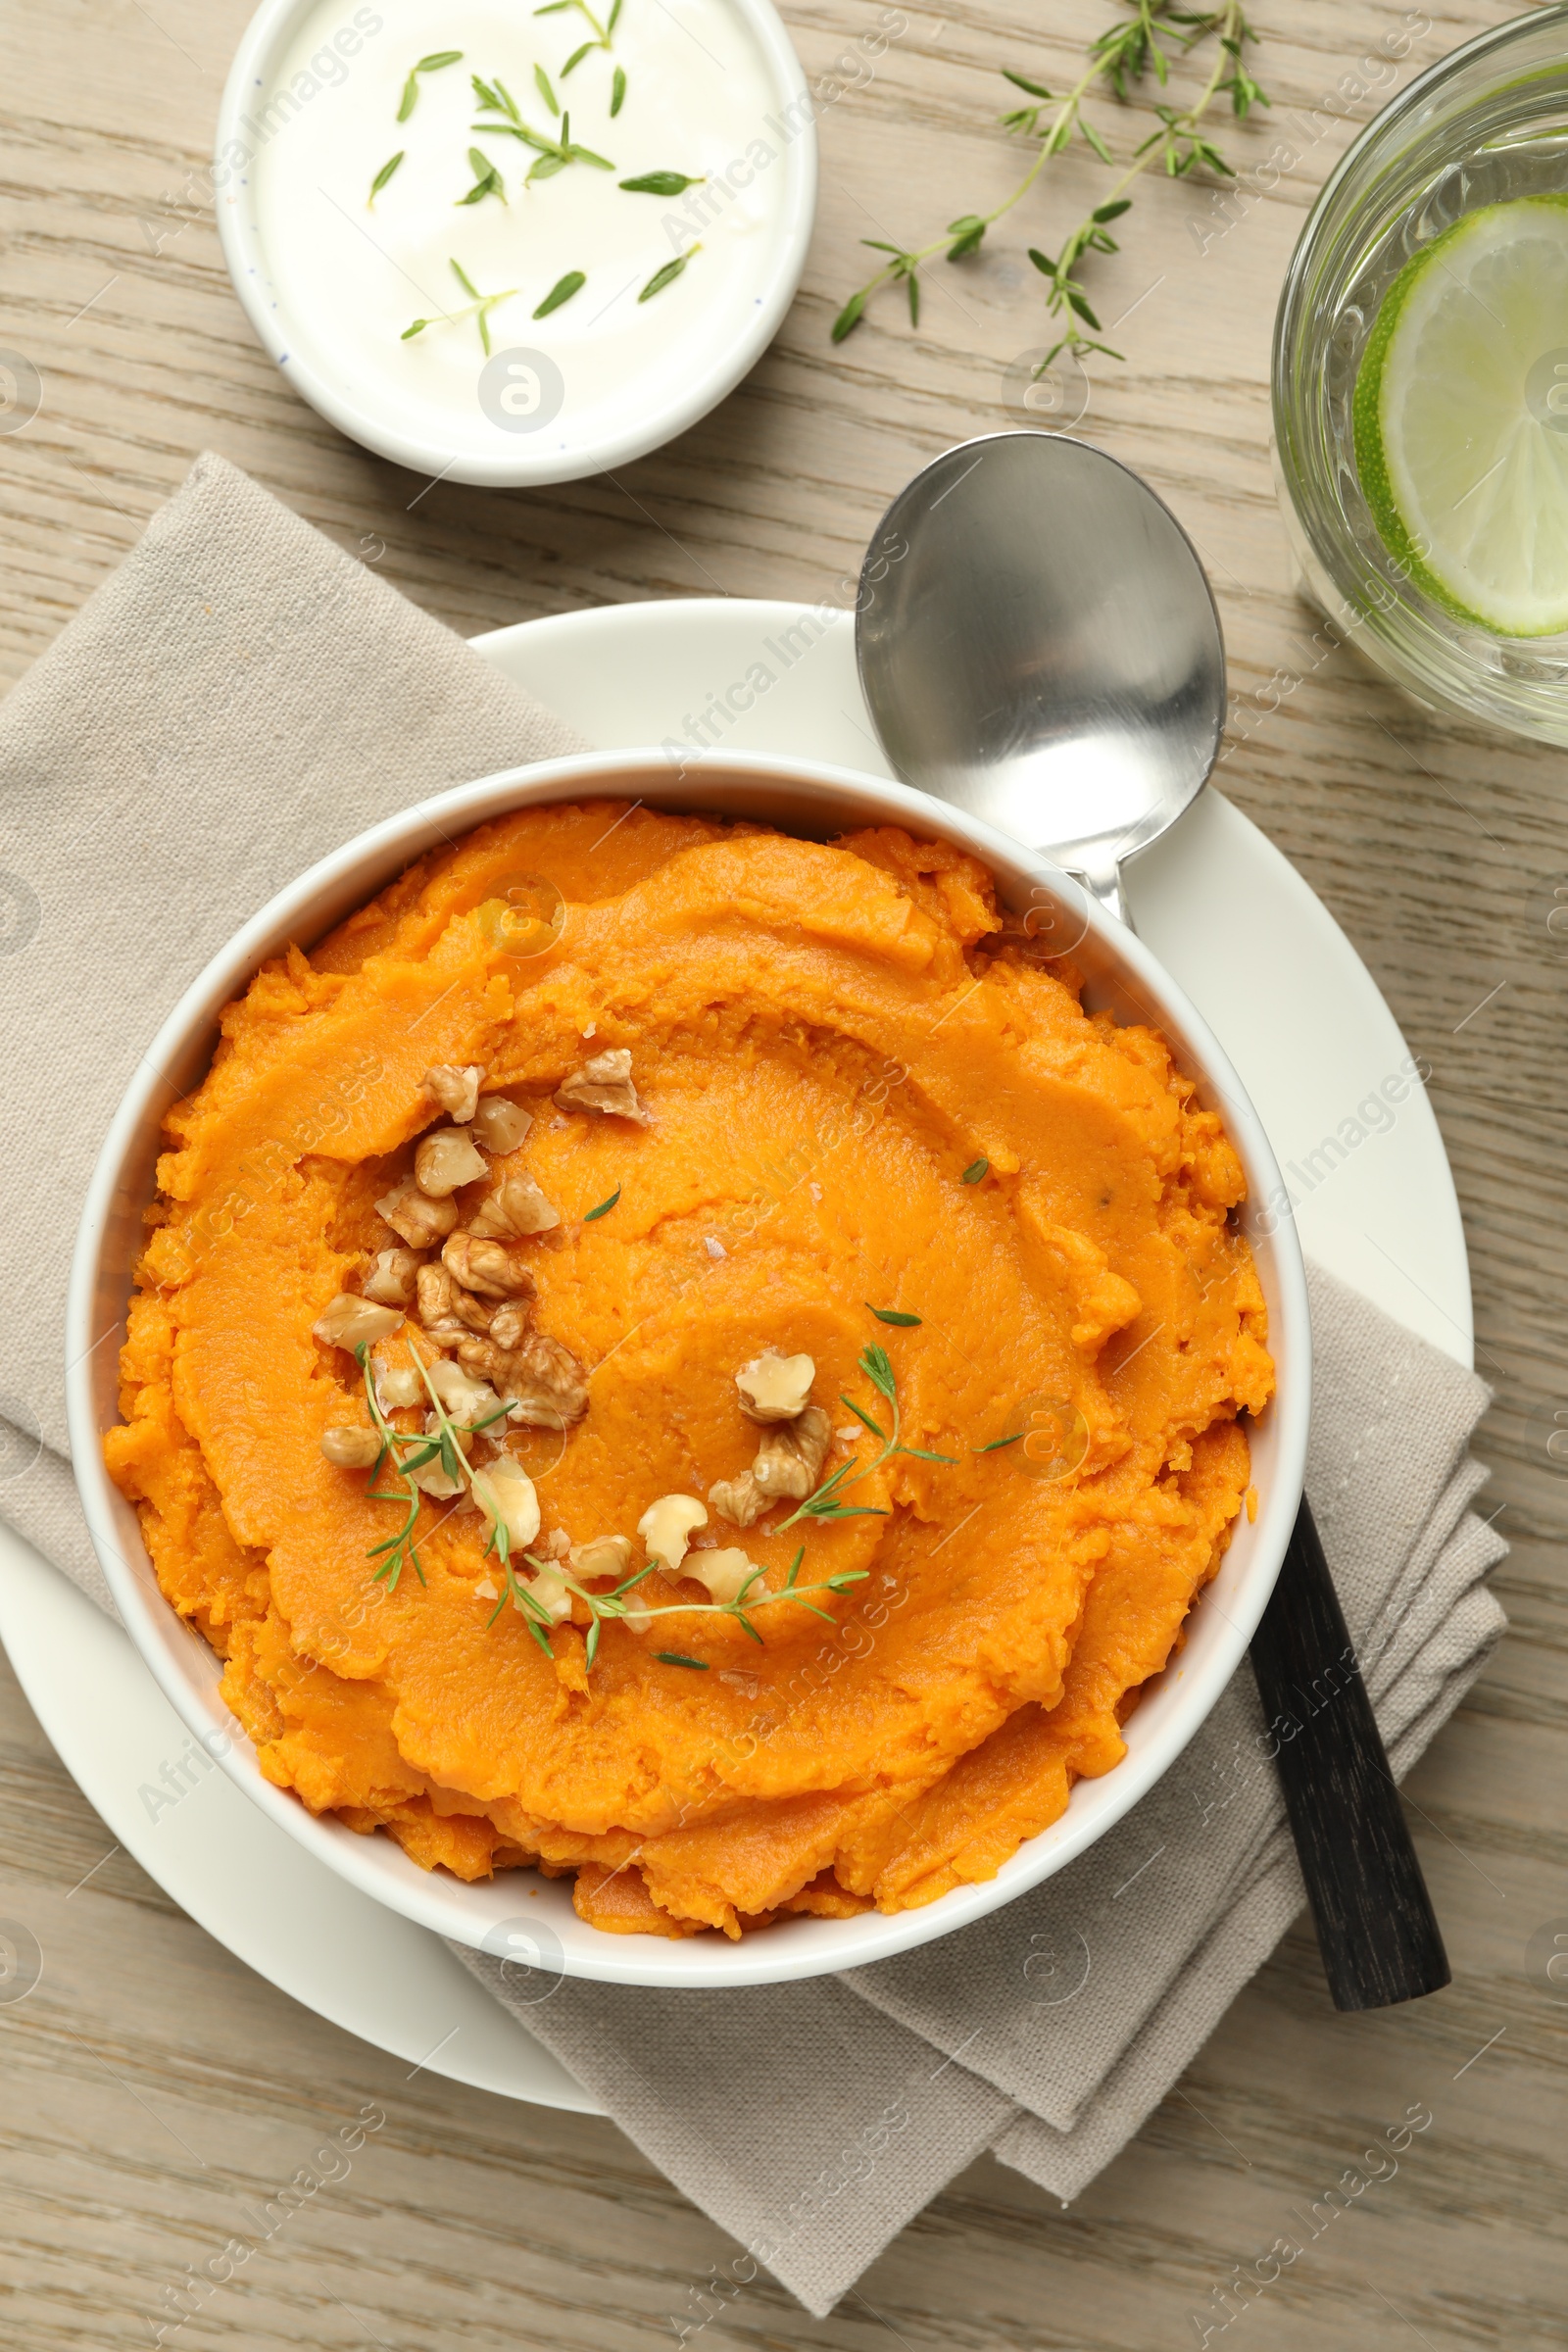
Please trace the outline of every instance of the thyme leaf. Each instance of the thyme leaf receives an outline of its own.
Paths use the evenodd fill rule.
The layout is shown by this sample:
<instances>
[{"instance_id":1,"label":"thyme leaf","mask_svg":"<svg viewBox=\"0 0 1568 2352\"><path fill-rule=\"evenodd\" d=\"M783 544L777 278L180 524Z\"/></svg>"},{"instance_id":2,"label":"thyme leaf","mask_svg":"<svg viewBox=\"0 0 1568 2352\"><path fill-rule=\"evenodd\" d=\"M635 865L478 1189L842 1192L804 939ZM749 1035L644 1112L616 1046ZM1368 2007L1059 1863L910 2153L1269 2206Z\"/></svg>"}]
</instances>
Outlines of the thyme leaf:
<instances>
[{"instance_id":1,"label":"thyme leaf","mask_svg":"<svg viewBox=\"0 0 1568 2352\"><path fill-rule=\"evenodd\" d=\"M923 1318L914 1314L899 1310L879 1308L866 1301L867 1308L877 1319L885 1324L901 1327L915 1327L921 1324Z\"/></svg>"},{"instance_id":2,"label":"thyme leaf","mask_svg":"<svg viewBox=\"0 0 1568 2352\"><path fill-rule=\"evenodd\" d=\"M531 316L536 319L546 317L571 299L586 282L586 272L574 270L564 274L534 310ZM596 1216L607 1212L611 1202L591 1213Z\"/></svg>"},{"instance_id":3,"label":"thyme leaf","mask_svg":"<svg viewBox=\"0 0 1568 2352\"><path fill-rule=\"evenodd\" d=\"M706 175L689 175L673 171L655 171L618 182L619 187L626 192L643 193L661 197L678 196L691 186L702 184Z\"/></svg>"},{"instance_id":4,"label":"thyme leaf","mask_svg":"<svg viewBox=\"0 0 1568 2352\"><path fill-rule=\"evenodd\" d=\"M652 1653L656 1660L671 1665L694 1670L709 1671L709 1662L671 1651L659 1651Z\"/></svg>"},{"instance_id":5,"label":"thyme leaf","mask_svg":"<svg viewBox=\"0 0 1568 2352\"><path fill-rule=\"evenodd\" d=\"M702 249L700 242L694 245L657 270L640 291L637 299L640 304L652 298L681 275L691 258Z\"/></svg>"},{"instance_id":6,"label":"thyme leaf","mask_svg":"<svg viewBox=\"0 0 1568 2352\"><path fill-rule=\"evenodd\" d=\"M979 1183L989 1171L989 1159L983 1156L974 1161L963 1171L960 1181L967 1186Z\"/></svg>"},{"instance_id":7,"label":"thyme leaf","mask_svg":"<svg viewBox=\"0 0 1568 2352\"><path fill-rule=\"evenodd\" d=\"M618 1184L612 1195L584 1214L583 1223L599 1220L610 1212L616 1204L621 1195L622 1187ZM582 273L578 273L580 283ZM563 295L562 300L569 298ZM535 317L540 315L537 311Z\"/></svg>"},{"instance_id":8,"label":"thyme leaf","mask_svg":"<svg viewBox=\"0 0 1568 2352\"><path fill-rule=\"evenodd\" d=\"M390 181L405 158L406 150L400 150L380 168L370 186L367 207L372 205L375 198Z\"/></svg>"}]
</instances>

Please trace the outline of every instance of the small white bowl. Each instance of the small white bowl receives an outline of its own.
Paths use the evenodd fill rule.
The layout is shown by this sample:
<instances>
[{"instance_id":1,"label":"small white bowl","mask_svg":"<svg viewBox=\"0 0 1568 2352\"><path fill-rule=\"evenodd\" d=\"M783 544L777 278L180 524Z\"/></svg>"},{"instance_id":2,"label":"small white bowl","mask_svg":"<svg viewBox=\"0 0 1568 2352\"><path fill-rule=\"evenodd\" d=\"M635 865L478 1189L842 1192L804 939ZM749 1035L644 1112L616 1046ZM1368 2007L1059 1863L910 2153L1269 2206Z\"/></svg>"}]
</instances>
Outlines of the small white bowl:
<instances>
[{"instance_id":1,"label":"small white bowl","mask_svg":"<svg viewBox=\"0 0 1568 2352\"><path fill-rule=\"evenodd\" d=\"M691 235L726 233L734 216L751 204L759 262L748 275L726 277L716 313L698 311L688 337L634 361L611 356L609 393L589 401L590 357L574 341L586 313L566 309L536 322L523 302L493 318L496 366L485 372L477 332L460 399L443 402L422 372L426 347L398 340L412 317L466 298L454 293L445 260L410 279L377 234L377 218L314 187L320 226L309 242L333 252L340 281L396 272L404 309L388 330L384 375L366 363L346 309L307 295L268 240L263 179L360 74L400 72L419 54L419 27L387 23L400 7L324 10L322 0L265 0L243 35L220 103L213 172L218 223L232 282L257 335L282 372L323 416L364 446L418 473L491 487L539 485L584 477L636 460L686 431L738 386L777 333L800 283L814 218L818 159L811 99L785 26L768 0L713 0L720 15L735 20L769 97L766 167L756 164L757 142L712 160L695 202L719 225ZM504 220L514 232L504 266L526 276L534 259L517 167L496 151L514 196L506 214L493 204L443 215L460 249ZM296 102L279 73L311 17L320 18L322 45L311 53L341 76ZM430 77L405 132L396 122L396 84L386 107L385 149L415 138L432 106L447 101L490 51L476 48L446 82ZM611 123L586 108L586 92L573 136L621 146L638 126L625 116ZM672 217L668 200L622 195L630 227L645 234ZM677 15L660 0L647 23L701 72ZM621 169L689 169L685 158L621 155ZM435 47L445 34L440 8L418 9L424 46ZM680 300L704 300L696 266L679 288ZM600 315L638 313L624 287ZM523 8L510 36L544 37ZM528 112L548 121L530 83L522 85ZM408 168L381 200L394 202L408 182ZM590 201L601 193L598 172L586 171ZM663 262L675 250L667 235L652 258ZM556 264L579 258L563 244Z\"/></svg>"},{"instance_id":2,"label":"small white bowl","mask_svg":"<svg viewBox=\"0 0 1568 2352\"><path fill-rule=\"evenodd\" d=\"M654 751L586 755L504 772L403 810L316 865L254 917L182 997L151 1047L115 1118L92 1180L75 1248L68 1310L68 1406L74 1470L97 1555L132 1638L184 1722L264 1810L350 1884L441 1935L528 1963L539 1997L564 1976L665 1987L779 1983L860 1966L928 1941L996 1909L1082 1853L1148 1791L1198 1730L1240 1663L1275 1581L1301 1495L1309 1407L1310 1343L1304 1273L1294 1222L1260 1206L1285 1195L1272 1152L1239 1079L1201 1016L1144 946L1041 858L964 812L899 784L795 760L714 755L690 781ZM1126 1726L1127 1757L1103 1778L1078 1781L1062 1818L1020 1849L991 1881L958 1888L918 1910L839 1920L794 1919L731 1942L714 1934L679 1941L600 1932L578 1919L566 1885L515 1870L472 1886L417 1867L388 1836L361 1836L270 1784L219 1696L220 1662L161 1595L136 1516L104 1468L102 1435L118 1422L118 1354L167 1107L200 1082L212 1055L219 1012L288 941L309 947L427 850L511 809L600 797L627 797L657 807L759 819L810 838L887 823L968 849L991 869L1006 906L1059 908L1090 1004L1158 1026L1224 1120L1248 1174L1247 1229L1267 1299L1279 1391L1251 1435L1257 1520L1241 1520L1215 1578L1196 1602L1179 1658L1148 1690Z\"/></svg>"}]
</instances>

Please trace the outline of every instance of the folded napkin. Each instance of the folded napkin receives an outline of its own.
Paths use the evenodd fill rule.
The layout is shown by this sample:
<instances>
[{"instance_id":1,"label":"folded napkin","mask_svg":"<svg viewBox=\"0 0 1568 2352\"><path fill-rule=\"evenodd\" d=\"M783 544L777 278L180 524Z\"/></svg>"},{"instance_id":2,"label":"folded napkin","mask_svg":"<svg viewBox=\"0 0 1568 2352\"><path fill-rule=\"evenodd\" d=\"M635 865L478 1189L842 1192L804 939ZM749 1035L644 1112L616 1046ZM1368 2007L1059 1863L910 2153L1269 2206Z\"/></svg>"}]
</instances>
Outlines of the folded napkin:
<instances>
[{"instance_id":1,"label":"folded napkin","mask_svg":"<svg viewBox=\"0 0 1568 2352\"><path fill-rule=\"evenodd\" d=\"M321 854L402 805L490 770L581 748L575 737L464 646L223 463L210 455L0 710L0 1001L7 1016L8 1078L0 1112L0 1281L13 1334L0 1407L0 1512L107 1609L67 1461L61 1334L71 1242L94 1155L131 1072L176 996L259 905ZM458 1955L582 2082L644 2151L746 2249L731 2266L739 2283L764 2265L821 2316L928 2198L984 2148L1068 2200L1108 2162L1178 2077L1304 1900L1250 1674L1242 1670L1196 1740L1146 1801L1071 1867L975 1926L850 1977L714 1995L563 1983L544 2000L520 2004L496 1962L459 1945ZM1468 1507L1485 1474L1466 1454L1487 1393L1480 1382L1322 1272L1312 1276L1317 1400L1307 1485L1396 1771L1411 1765L1476 1677L1504 1621L1482 1580L1505 1547Z\"/></svg>"}]
</instances>

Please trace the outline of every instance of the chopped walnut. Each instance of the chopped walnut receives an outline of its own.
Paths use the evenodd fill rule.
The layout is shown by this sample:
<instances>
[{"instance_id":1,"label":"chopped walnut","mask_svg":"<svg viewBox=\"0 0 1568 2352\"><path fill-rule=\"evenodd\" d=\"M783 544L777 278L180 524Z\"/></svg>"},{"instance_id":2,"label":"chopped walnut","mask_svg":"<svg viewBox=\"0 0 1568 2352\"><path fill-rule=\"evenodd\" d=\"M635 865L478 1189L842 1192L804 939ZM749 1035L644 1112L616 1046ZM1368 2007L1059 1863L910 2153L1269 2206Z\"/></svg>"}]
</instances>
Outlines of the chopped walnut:
<instances>
[{"instance_id":1,"label":"chopped walnut","mask_svg":"<svg viewBox=\"0 0 1568 2352\"><path fill-rule=\"evenodd\" d=\"M597 1537L581 1544L568 1545L567 1554L572 1572L581 1581L609 1578L618 1581L624 1577L631 1558L632 1544L628 1538L618 1535Z\"/></svg>"},{"instance_id":2,"label":"chopped walnut","mask_svg":"<svg viewBox=\"0 0 1568 2352\"><path fill-rule=\"evenodd\" d=\"M451 1127L438 1129L422 1138L416 1151L415 1171L418 1189L430 1198L445 1199L464 1186L483 1178L488 1173L488 1164L474 1146L466 1128Z\"/></svg>"},{"instance_id":3,"label":"chopped walnut","mask_svg":"<svg viewBox=\"0 0 1568 2352\"><path fill-rule=\"evenodd\" d=\"M638 1534L644 1539L650 1557L658 1559L671 1573L678 1571L686 1555L691 1533L708 1525L708 1510L700 1500L690 1495L671 1494L660 1498L645 1510L638 1522Z\"/></svg>"},{"instance_id":4,"label":"chopped walnut","mask_svg":"<svg viewBox=\"0 0 1568 2352\"><path fill-rule=\"evenodd\" d=\"M814 1490L833 1435L828 1414L818 1406L807 1406L793 1421L766 1428L750 1474L769 1502L782 1499L802 1500Z\"/></svg>"},{"instance_id":5,"label":"chopped walnut","mask_svg":"<svg viewBox=\"0 0 1568 2352\"><path fill-rule=\"evenodd\" d=\"M569 1564L573 1575L581 1582L599 1579L622 1580L628 1568L633 1548L630 1540L619 1534L596 1538L570 1547ZM635 1588L623 1597L624 1614L620 1621L634 1634L645 1635L653 1625L653 1616L640 1588Z\"/></svg>"},{"instance_id":6,"label":"chopped walnut","mask_svg":"<svg viewBox=\"0 0 1568 2352\"><path fill-rule=\"evenodd\" d=\"M351 1352L361 1345L372 1343L386 1337L401 1326L405 1318L400 1310L351 1294L338 1294L312 1326L314 1336L327 1346L341 1348Z\"/></svg>"},{"instance_id":7,"label":"chopped walnut","mask_svg":"<svg viewBox=\"0 0 1568 2352\"><path fill-rule=\"evenodd\" d=\"M382 1305L406 1307L413 1298L416 1278L420 1262L416 1252L406 1247L379 1250L374 1254L362 1284L363 1296Z\"/></svg>"},{"instance_id":8,"label":"chopped walnut","mask_svg":"<svg viewBox=\"0 0 1568 2352\"><path fill-rule=\"evenodd\" d=\"M568 1559L572 1548L570 1539L565 1531L558 1528L553 1530L543 1539L540 1548L549 1557L559 1561Z\"/></svg>"},{"instance_id":9,"label":"chopped walnut","mask_svg":"<svg viewBox=\"0 0 1568 2352\"><path fill-rule=\"evenodd\" d=\"M492 1153L503 1154L515 1151L525 1138L533 1122L531 1114L506 1097L495 1095L480 1099L469 1122L476 1142Z\"/></svg>"},{"instance_id":10,"label":"chopped walnut","mask_svg":"<svg viewBox=\"0 0 1568 2352\"><path fill-rule=\"evenodd\" d=\"M753 1421L761 1424L791 1421L805 1409L815 1375L814 1360L807 1353L784 1356L771 1348L741 1367L734 1376L742 1410Z\"/></svg>"},{"instance_id":11,"label":"chopped walnut","mask_svg":"<svg viewBox=\"0 0 1568 2352\"><path fill-rule=\"evenodd\" d=\"M537 1288L533 1276L500 1243L461 1231L453 1234L442 1247L442 1261L454 1280L467 1291L491 1299L533 1298Z\"/></svg>"},{"instance_id":12,"label":"chopped walnut","mask_svg":"<svg viewBox=\"0 0 1568 2352\"><path fill-rule=\"evenodd\" d=\"M412 1364L385 1364L377 1360L374 1365L374 1383L377 1401L383 1413L416 1405L421 1401L425 1394L419 1370Z\"/></svg>"},{"instance_id":13,"label":"chopped walnut","mask_svg":"<svg viewBox=\"0 0 1568 2352\"><path fill-rule=\"evenodd\" d=\"M529 1426L563 1429L584 1416L589 1401L586 1381L577 1359L560 1343L538 1332L528 1334L516 1348L505 1352L490 1339L469 1338L459 1343L457 1351L463 1363L488 1377L511 1408L513 1418Z\"/></svg>"},{"instance_id":14,"label":"chopped walnut","mask_svg":"<svg viewBox=\"0 0 1568 2352\"><path fill-rule=\"evenodd\" d=\"M320 1438L320 1450L326 1460L339 1467L365 1469L372 1467L378 1458L381 1448L381 1439L374 1429L367 1426L339 1426L326 1429Z\"/></svg>"},{"instance_id":15,"label":"chopped walnut","mask_svg":"<svg viewBox=\"0 0 1568 2352\"><path fill-rule=\"evenodd\" d=\"M414 1250L425 1249L451 1233L458 1220L457 1203L449 1199L434 1200L422 1192L414 1177L406 1177L374 1203L377 1214Z\"/></svg>"},{"instance_id":16,"label":"chopped walnut","mask_svg":"<svg viewBox=\"0 0 1568 2352\"><path fill-rule=\"evenodd\" d=\"M732 1480L714 1482L710 1489L709 1498L714 1512L738 1527L750 1527L770 1507L775 1497L763 1492L752 1469L747 1469Z\"/></svg>"},{"instance_id":17,"label":"chopped walnut","mask_svg":"<svg viewBox=\"0 0 1568 2352\"><path fill-rule=\"evenodd\" d=\"M429 1367L430 1386L449 1415L460 1425L471 1425L500 1410L501 1398L490 1385L457 1364L442 1358Z\"/></svg>"},{"instance_id":18,"label":"chopped walnut","mask_svg":"<svg viewBox=\"0 0 1568 2352\"><path fill-rule=\"evenodd\" d=\"M564 1109L580 1109L622 1116L642 1125L649 1123L649 1112L640 1101L631 1077L631 1054L628 1049L609 1050L588 1059L580 1068L566 1077L556 1093L555 1102Z\"/></svg>"},{"instance_id":19,"label":"chopped walnut","mask_svg":"<svg viewBox=\"0 0 1568 2352\"><path fill-rule=\"evenodd\" d=\"M424 1072L421 1082L422 1091L436 1102L457 1126L466 1125L475 1115L479 1088L486 1073L484 1065L433 1065Z\"/></svg>"},{"instance_id":20,"label":"chopped walnut","mask_svg":"<svg viewBox=\"0 0 1568 2352\"><path fill-rule=\"evenodd\" d=\"M543 1568L530 1578L525 1577L518 1580L523 1587L540 1604L555 1623L560 1624L569 1620L572 1606L571 1596L557 1569Z\"/></svg>"},{"instance_id":21,"label":"chopped walnut","mask_svg":"<svg viewBox=\"0 0 1568 2352\"><path fill-rule=\"evenodd\" d=\"M722 1603L735 1600L751 1580L759 1575L758 1567L740 1547L730 1547L690 1553L681 1573L705 1585L713 1601ZM754 1593L760 1590L760 1586L753 1586Z\"/></svg>"},{"instance_id":22,"label":"chopped walnut","mask_svg":"<svg viewBox=\"0 0 1568 2352\"><path fill-rule=\"evenodd\" d=\"M419 1268L416 1283L417 1318L428 1336L440 1346L453 1345L470 1334L488 1335L494 1309L459 1286L443 1264L425 1264Z\"/></svg>"},{"instance_id":23,"label":"chopped walnut","mask_svg":"<svg viewBox=\"0 0 1568 2352\"><path fill-rule=\"evenodd\" d=\"M507 1178L496 1191L487 1198L469 1221L469 1230L475 1238L522 1238L560 1226L560 1215L531 1177L519 1175Z\"/></svg>"},{"instance_id":24,"label":"chopped walnut","mask_svg":"<svg viewBox=\"0 0 1568 2352\"><path fill-rule=\"evenodd\" d=\"M520 1300L510 1300L499 1305L491 1315L488 1336L499 1348L508 1353L514 1351L522 1345L529 1329L529 1315L526 1303Z\"/></svg>"},{"instance_id":25,"label":"chopped walnut","mask_svg":"<svg viewBox=\"0 0 1568 2352\"><path fill-rule=\"evenodd\" d=\"M509 1542L509 1554L523 1552L539 1534L541 1511L534 1483L520 1464L505 1452L472 1476L472 1492L490 1526L504 1525Z\"/></svg>"}]
</instances>

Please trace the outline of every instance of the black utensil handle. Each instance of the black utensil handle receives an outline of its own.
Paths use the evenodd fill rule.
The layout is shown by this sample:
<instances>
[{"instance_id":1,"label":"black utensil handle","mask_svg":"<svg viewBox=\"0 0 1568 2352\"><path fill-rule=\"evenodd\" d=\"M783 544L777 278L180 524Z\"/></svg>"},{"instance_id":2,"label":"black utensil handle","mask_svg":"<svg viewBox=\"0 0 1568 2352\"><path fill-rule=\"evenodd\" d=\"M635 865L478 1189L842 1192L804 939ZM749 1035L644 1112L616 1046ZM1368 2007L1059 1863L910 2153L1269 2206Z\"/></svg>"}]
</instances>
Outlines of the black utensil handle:
<instances>
[{"instance_id":1,"label":"black utensil handle","mask_svg":"<svg viewBox=\"0 0 1568 2352\"><path fill-rule=\"evenodd\" d=\"M1265 1714L1279 1743L1276 1760L1334 2005L1343 2012L1391 2005L1431 1993L1451 1982L1445 1947L1313 1518L1304 1496L1276 1587L1251 1642L1250 1656Z\"/></svg>"}]
</instances>

